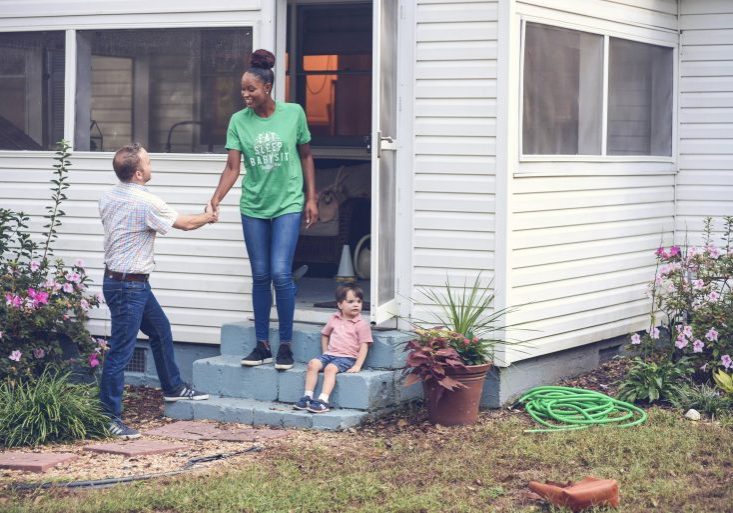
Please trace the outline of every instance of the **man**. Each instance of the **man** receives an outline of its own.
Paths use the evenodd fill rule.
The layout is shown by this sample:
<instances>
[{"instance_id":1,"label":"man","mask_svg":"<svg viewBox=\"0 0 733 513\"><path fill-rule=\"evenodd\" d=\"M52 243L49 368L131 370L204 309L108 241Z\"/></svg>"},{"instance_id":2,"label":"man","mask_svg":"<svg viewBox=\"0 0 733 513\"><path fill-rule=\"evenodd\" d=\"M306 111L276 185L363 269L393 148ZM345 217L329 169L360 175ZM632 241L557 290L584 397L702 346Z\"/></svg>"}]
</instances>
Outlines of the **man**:
<instances>
[{"instance_id":1,"label":"man","mask_svg":"<svg viewBox=\"0 0 733 513\"><path fill-rule=\"evenodd\" d=\"M208 395L198 392L182 381L174 357L172 334L169 321L155 297L147 280L154 267L154 245L156 234L166 234L170 229L193 230L219 219L214 211L195 215L180 215L159 198L148 191L145 185L151 178L151 164L149 154L138 142L121 148L114 156L113 167L120 182L101 197L99 204L100 214L104 230L105 270L103 288L104 297L111 314L111 336L103 367L100 389L100 399L103 409L111 418L110 430L113 435L125 439L138 438L140 433L121 422L121 406L124 383L124 370L133 355L139 329L148 337L165 401L208 399Z\"/></svg>"}]
</instances>

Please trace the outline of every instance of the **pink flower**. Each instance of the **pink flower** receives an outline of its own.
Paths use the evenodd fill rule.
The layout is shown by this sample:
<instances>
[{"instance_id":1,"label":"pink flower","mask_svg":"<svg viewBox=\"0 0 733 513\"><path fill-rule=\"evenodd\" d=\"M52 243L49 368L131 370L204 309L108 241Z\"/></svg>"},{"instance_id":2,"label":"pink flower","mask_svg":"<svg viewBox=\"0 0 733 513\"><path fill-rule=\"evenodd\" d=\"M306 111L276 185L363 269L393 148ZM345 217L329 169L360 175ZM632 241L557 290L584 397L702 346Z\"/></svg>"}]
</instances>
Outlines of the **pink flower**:
<instances>
[{"instance_id":1,"label":"pink flower","mask_svg":"<svg viewBox=\"0 0 733 513\"><path fill-rule=\"evenodd\" d=\"M7 357L11 360L18 362L20 361L22 354L22 352L18 350L15 350L11 352L11 354Z\"/></svg>"},{"instance_id":2,"label":"pink flower","mask_svg":"<svg viewBox=\"0 0 733 513\"><path fill-rule=\"evenodd\" d=\"M87 311L89 310L89 304L87 300L85 299L81 299L80 302L80 308L81 306L82 310Z\"/></svg>"},{"instance_id":3,"label":"pink flower","mask_svg":"<svg viewBox=\"0 0 733 513\"><path fill-rule=\"evenodd\" d=\"M676 339L675 344L675 346L680 349L686 348L689 342L685 337L681 335Z\"/></svg>"},{"instance_id":4,"label":"pink flower","mask_svg":"<svg viewBox=\"0 0 733 513\"><path fill-rule=\"evenodd\" d=\"M708 296L708 300L713 302L718 300L720 298L720 294L719 293L715 291L711 291Z\"/></svg>"},{"instance_id":5,"label":"pink flower","mask_svg":"<svg viewBox=\"0 0 733 513\"><path fill-rule=\"evenodd\" d=\"M701 340L697 339L693 342L693 352L697 353L701 353L702 352L704 347L704 343Z\"/></svg>"},{"instance_id":6,"label":"pink flower","mask_svg":"<svg viewBox=\"0 0 733 513\"><path fill-rule=\"evenodd\" d=\"M692 337L693 331L692 332L692 327L689 325L685 325L682 332L685 336L689 338Z\"/></svg>"},{"instance_id":7,"label":"pink flower","mask_svg":"<svg viewBox=\"0 0 733 513\"><path fill-rule=\"evenodd\" d=\"M704 281L701 279L697 279L692 281L693 288L698 290L704 288Z\"/></svg>"},{"instance_id":8,"label":"pink flower","mask_svg":"<svg viewBox=\"0 0 733 513\"><path fill-rule=\"evenodd\" d=\"M660 332L658 327L653 327L649 333L651 339L655 339L655 340L659 338Z\"/></svg>"},{"instance_id":9,"label":"pink flower","mask_svg":"<svg viewBox=\"0 0 733 513\"><path fill-rule=\"evenodd\" d=\"M104 303L104 297L102 292L97 292L96 296L97 300L101 303Z\"/></svg>"},{"instance_id":10,"label":"pink flower","mask_svg":"<svg viewBox=\"0 0 733 513\"><path fill-rule=\"evenodd\" d=\"M88 357L88 362L91 368L94 368L100 365L100 363L98 359L98 354L96 353L91 353Z\"/></svg>"},{"instance_id":11,"label":"pink flower","mask_svg":"<svg viewBox=\"0 0 733 513\"><path fill-rule=\"evenodd\" d=\"M43 284L44 288L50 289L54 289L56 285L57 284L55 280L51 278L48 278Z\"/></svg>"},{"instance_id":12,"label":"pink flower","mask_svg":"<svg viewBox=\"0 0 733 513\"><path fill-rule=\"evenodd\" d=\"M655 252L656 256L662 259L667 259L669 256L664 247L659 247Z\"/></svg>"},{"instance_id":13,"label":"pink flower","mask_svg":"<svg viewBox=\"0 0 733 513\"><path fill-rule=\"evenodd\" d=\"M0 331L0 339L4 338L3 337L3 333L4 332Z\"/></svg>"},{"instance_id":14,"label":"pink flower","mask_svg":"<svg viewBox=\"0 0 733 513\"><path fill-rule=\"evenodd\" d=\"M85 263L84 260L80 259L78 259L77 261L76 259L75 265L78 267L83 268L85 267Z\"/></svg>"},{"instance_id":15,"label":"pink flower","mask_svg":"<svg viewBox=\"0 0 733 513\"><path fill-rule=\"evenodd\" d=\"M108 350L109 348L107 341L103 339L99 338L96 341L98 345L97 350L97 352L104 352Z\"/></svg>"},{"instance_id":16,"label":"pink flower","mask_svg":"<svg viewBox=\"0 0 733 513\"><path fill-rule=\"evenodd\" d=\"M36 359L40 359L44 358L45 354L45 350L42 348L37 348L33 350L33 354Z\"/></svg>"},{"instance_id":17,"label":"pink flower","mask_svg":"<svg viewBox=\"0 0 733 513\"><path fill-rule=\"evenodd\" d=\"M706 247L706 249L708 253L713 259L718 259L721 254L721 253L720 249L713 245L711 245Z\"/></svg>"},{"instance_id":18,"label":"pink flower","mask_svg":"<svg viewBox=\"0 0 733 513\"><path fill-rule=\"evenodd\" d=\"M40 263L37 261L34 260L30 262L30 268L32 272L33 272L37 271L40 267Z\"/></svg>"},{"instance_id":19,"label":"pink flower","mask_svg":"<svg viewBox=\"0 0 733 513\"><path fill-rule=\"evenodd\" d=\"M725 369L728 369L733 366L733 361L730 356L731 355L726 354L721 357L721 362Z\"/></svg>"},{"instance_id":20,"label":"pink flower","mask_svg":"<svg viewBox=\"0 0 733 513\"><path fill-rule=\"evenodd\" d=\"M70 272L66 273L65 277L68 283L69 282L78 283L81 279L81 277L78 273L74 272Z\"/></svg>"},{"instance_id":21,"label":"pink flower","mask_svg":"<svg viewBox=\"0 0 733 513\"><path fill-rule=\"evenodd\" d=\"M65 283L62 288L64 292L71 293L74 291L73 286L71 283Z\"/></svg>"},{"instance_id":22,"label":"pink flower","mask_svg":"<svg viewBox=\"0 0 733 513\"><path fill-rule=\"evenodd\" d=\"M670 258L673 257L680 255L681 251L679 246L671 246L669 250L669 256Z\"/></svg>"},{"instance_id":23,"label":"pink flower","mask_svg":"<svg viewBox=\"0 0 733 513\"><path fill-rule=\"evenodd\" d=\"M717 341L718 339L718 333L713 326L706 334L704 337L710 341Z\"/></svg>"},{"instance_id":24,"label":"pink flower","mask_svg":"<svg viewBox=\"0 0 733 513\"><path fill-rule=\"evenodd\" d=\"M640 335L637 333L635 333L635 334L631 336L631 344L636 345L637 345L641 343Z\"/></svg>"}]
</instances>

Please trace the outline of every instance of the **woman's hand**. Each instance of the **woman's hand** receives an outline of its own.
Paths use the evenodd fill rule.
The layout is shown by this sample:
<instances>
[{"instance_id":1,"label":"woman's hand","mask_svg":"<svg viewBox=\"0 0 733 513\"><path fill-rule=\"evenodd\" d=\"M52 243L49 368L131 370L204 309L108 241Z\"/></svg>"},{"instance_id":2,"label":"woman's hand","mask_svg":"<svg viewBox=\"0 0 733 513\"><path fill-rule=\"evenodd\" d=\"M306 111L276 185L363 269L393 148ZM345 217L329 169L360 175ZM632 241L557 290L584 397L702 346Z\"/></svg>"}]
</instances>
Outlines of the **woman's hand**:
<instances>
[{"instance_id":1,"label":"woman's hand","mask_svg":"<svg viewBox=\"0 0 733 513\"><path fill-rule=\"evenodd\" d=\"M307 230L311 226L317 222L318 218L318 207L316 198L311 198L306 201L304 212L305 221Z\"/></svg>"}]
</instances>

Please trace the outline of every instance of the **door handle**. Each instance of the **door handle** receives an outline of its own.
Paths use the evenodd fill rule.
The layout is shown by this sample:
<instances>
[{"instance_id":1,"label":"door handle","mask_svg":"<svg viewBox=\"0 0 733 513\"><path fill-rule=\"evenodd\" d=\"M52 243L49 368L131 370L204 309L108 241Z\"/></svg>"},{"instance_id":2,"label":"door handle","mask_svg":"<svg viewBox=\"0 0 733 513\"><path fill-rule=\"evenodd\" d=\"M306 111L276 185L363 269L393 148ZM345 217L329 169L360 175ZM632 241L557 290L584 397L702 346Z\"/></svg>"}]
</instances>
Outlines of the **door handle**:
<instances>
[{"instance_id":1,"label":"door handle","mask_svg":"<svg viewBox=\"0 0 733 513\"><path fill-rule=\"evenodd\" d=\"M381 152L384 150L389 150L393 151L397 149L397 145L395 139L390 136L382 136L381 132L378 131L377 134L378 139L377 154L377 158L381 158Z\"/></svg>"}]
</instances>

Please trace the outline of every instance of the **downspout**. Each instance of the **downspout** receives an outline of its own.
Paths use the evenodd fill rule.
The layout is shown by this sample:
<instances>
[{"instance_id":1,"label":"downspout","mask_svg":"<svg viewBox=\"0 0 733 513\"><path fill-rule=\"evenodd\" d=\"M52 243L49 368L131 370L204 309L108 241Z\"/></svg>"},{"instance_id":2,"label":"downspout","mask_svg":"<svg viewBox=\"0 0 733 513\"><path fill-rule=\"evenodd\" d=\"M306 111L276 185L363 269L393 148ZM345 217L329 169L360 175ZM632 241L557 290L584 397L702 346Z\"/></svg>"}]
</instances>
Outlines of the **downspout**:
<instances>
[{"instance_id":1,"label":"downspout","mask_svg":"<svg viewBox=\"0 0 733 513\"><path fill-rule=\"evenodd\" d=\"M676 109L675 107L674 131L674 167L673 190L673 244L676 238L678 214L678 180L680 169L679 158L680 138L680 86L682 45L680 24L681 14L681 3L685 0L677 0L677 14L676 18L677 24L677 51L676 72L673 78L674 82L674 90Z\"/></svg>"}]
</instances>

